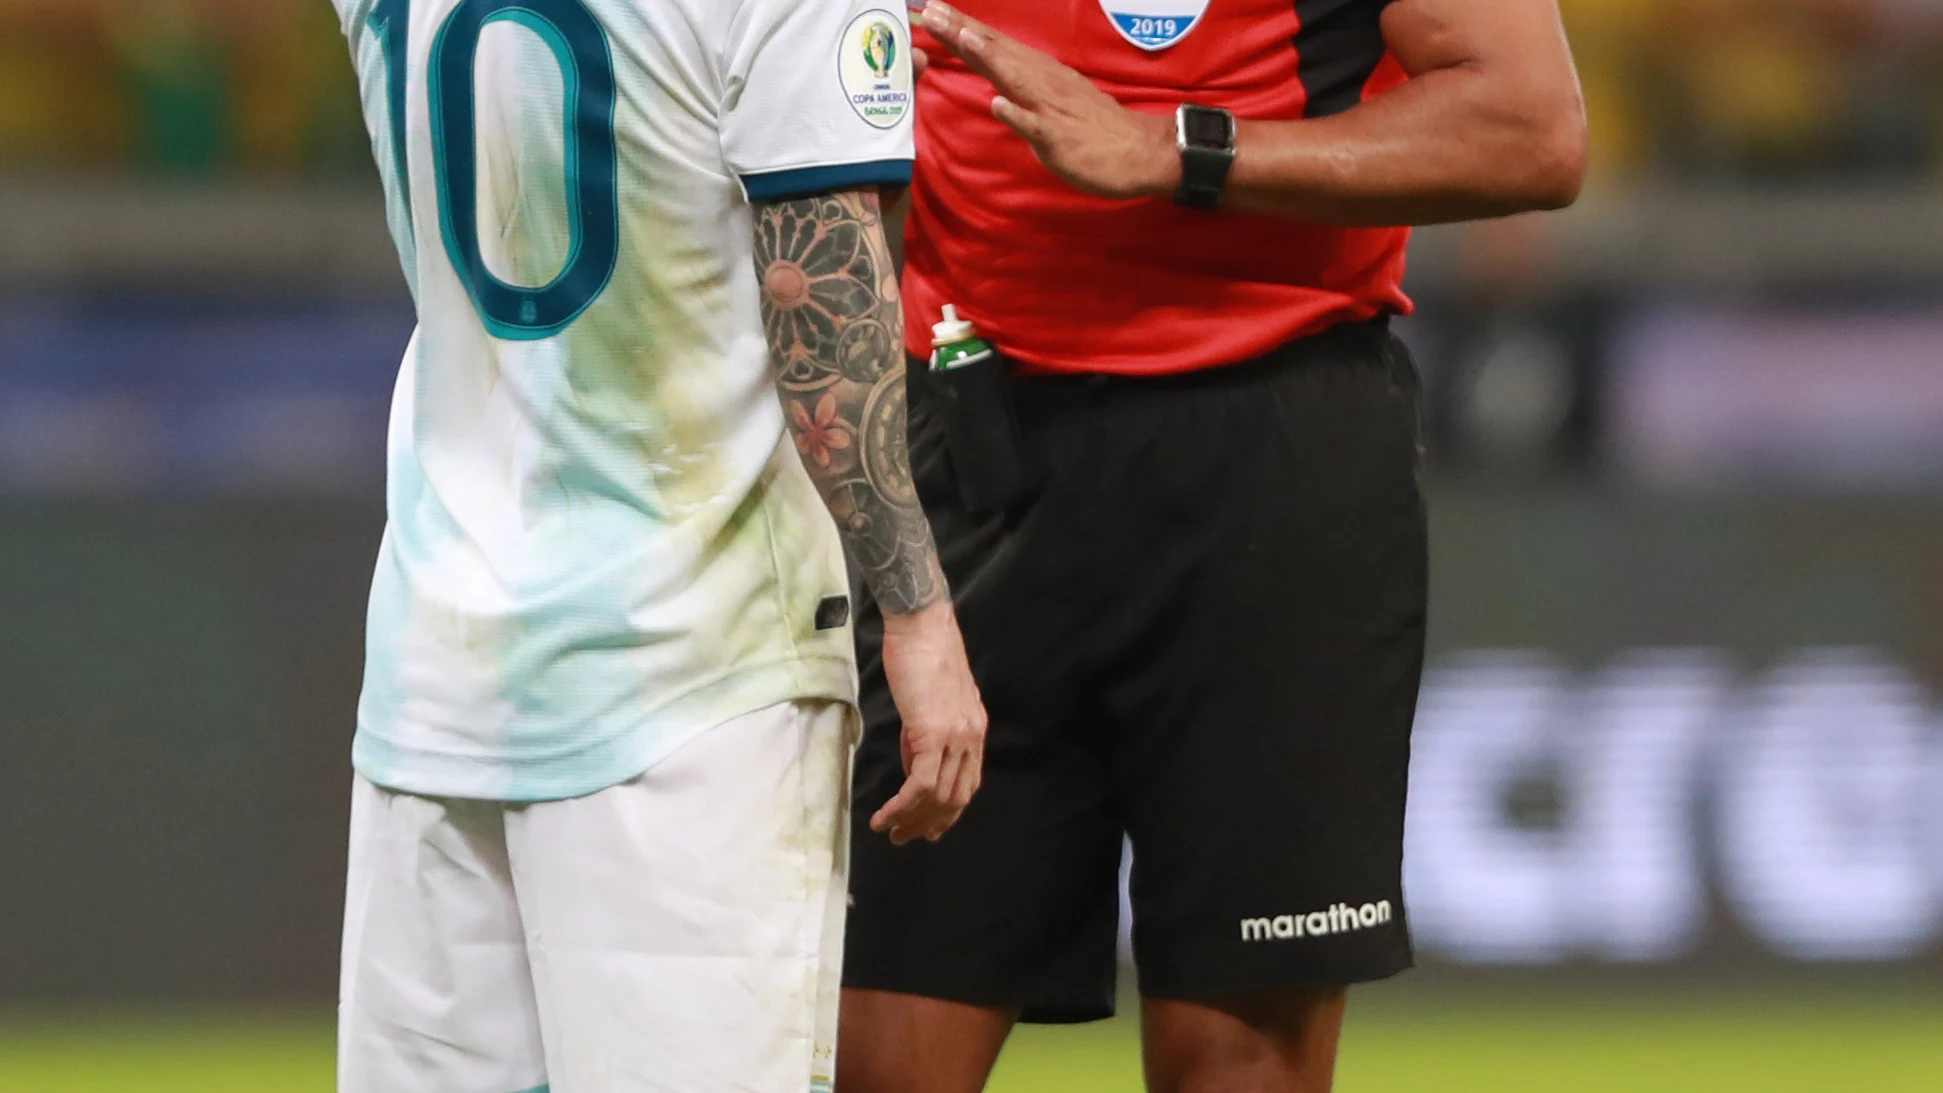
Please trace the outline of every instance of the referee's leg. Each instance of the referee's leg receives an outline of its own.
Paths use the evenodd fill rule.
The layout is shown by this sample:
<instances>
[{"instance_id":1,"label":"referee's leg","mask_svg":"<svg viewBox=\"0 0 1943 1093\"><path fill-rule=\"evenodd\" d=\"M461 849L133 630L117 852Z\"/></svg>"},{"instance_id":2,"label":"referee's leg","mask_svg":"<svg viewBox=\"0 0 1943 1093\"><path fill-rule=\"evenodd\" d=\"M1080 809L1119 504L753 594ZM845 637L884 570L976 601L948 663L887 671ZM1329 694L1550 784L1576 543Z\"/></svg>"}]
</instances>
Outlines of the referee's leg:
<instances>
[{"instance_id":1,"label":"referee's leg","mask_svg":"<svg viewBox=\"0 0 1943 1093\"><path fill-rule=\"evenodd\" d=\"M1210 1002L1149 998L1142 1003L1143 1048L1147 1087L1151 1093L1320 1093L1331 1089L1346 1000L1344 987L1312 990L1267 992Z\"/></svg>"},{"instance_id":2,"label":"referee's leg","mask_svg":"<svg viewBox=\"0 0 1943 1093\"><path fill-rule=\"evenodd\" d=\"M1013 1011L890 991L852 988L843 991L840 1027L843 1036L838 1077L840 1093L908 1093L920 1089L930 1093L978 1093L983 1090L1017 1015Z\"/></svg>"},{"instance_id":3,"label":"referee's leg","mask_svg":"<svg viewBox=\"0 0 1943 1093\"><path fill-rule=\"evenodd\" d=\"M1397 974L1413 961L1400 878L1409 744L1422 663L1427 576L1424 514L1416 478L1415 378L1400 345L1350 330L1306 348L1291 368L1233 375L1233 384L1182 399L1167 435L1219 437L1169 448L1195 488L1173 499L1200 532L1166 552L1157 528L1152 569L1170 576L1149 591L1158 625L1128 628L1146 637L1122 656L1123 674L1103 693L1117 721L1116 790L1133 845L1134 948L1142 994L1148 1088L1155 1093L1326 1093L1331 1087L1347 986ZM1193 431L1192 419L1221 424Z\"/></svg>"}]
</instances>

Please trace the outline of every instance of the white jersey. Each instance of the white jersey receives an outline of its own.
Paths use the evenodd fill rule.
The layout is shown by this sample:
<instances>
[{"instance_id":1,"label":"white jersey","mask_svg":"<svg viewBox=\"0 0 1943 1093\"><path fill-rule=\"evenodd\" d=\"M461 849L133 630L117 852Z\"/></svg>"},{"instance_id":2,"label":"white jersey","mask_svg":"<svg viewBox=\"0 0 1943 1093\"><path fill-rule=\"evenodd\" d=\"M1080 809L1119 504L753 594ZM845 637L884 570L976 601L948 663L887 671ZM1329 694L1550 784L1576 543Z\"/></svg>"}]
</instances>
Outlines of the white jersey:
<instances>
[{"instance_id":1,"label":"white jersey","mask_svg":"<svg viewBox=\"0 0 1943 1093\"><path fill-rule=\"evenodd\" d=\"M633 778L706 727L791 699L855 700L842 546L785 432L760 313L748 201L909 180L912 154L909 30L902 5L875 0L335 0L356 64L394 234L420 318L397 381L388 441L388 523L374 581L354 765L373 784L419 794L519 801L581 796Z\"/></svg>"}]
</instances>

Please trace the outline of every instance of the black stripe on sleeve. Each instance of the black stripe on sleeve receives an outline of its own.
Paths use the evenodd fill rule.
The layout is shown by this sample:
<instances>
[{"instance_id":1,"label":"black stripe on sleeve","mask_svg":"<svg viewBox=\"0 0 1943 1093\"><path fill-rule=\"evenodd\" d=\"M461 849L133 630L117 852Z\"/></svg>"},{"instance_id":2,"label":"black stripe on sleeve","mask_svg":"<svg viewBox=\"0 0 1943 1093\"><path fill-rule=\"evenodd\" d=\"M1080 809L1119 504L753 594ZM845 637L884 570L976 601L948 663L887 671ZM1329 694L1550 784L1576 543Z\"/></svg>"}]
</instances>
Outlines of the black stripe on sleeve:
<instances>
[{"instance_id":1,"label":"black stripe on sleeve","mask_svg":"<svg viewBox=\"0 0 1943 1093\"><path fill-rule=\"evenodd\" d=\"M1320 118L1342 113L1361 102L1362 90L1387 51L1380 30L1381 13L1390 0L1293 0L1299 26L1293 41L1297 53L1298 75L1307 92L1306 118Z\"/></svg>"}]
</instances>

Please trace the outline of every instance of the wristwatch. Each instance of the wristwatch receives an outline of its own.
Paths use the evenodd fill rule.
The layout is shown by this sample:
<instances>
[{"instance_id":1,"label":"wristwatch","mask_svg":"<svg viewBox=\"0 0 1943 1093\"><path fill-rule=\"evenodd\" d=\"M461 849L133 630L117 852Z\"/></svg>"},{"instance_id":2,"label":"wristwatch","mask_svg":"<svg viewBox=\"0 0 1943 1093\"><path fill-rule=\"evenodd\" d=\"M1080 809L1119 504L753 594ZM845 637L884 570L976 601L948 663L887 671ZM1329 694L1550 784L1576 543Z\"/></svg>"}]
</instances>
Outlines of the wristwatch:
<instances>
[{"instance_id":1,"label":"wristwatch","mask_svg":"<svg viewBox=\"0 0 1943 1093\"><path fill-rule=\"evenodd\" d=\"M1181 159L1182 172L1181 185L1175 197L1175 204L1194 209L1214 209L1219 205L1235 158L1237 126L1233 116L1228 110L1184 102L1176 112L1177 146Z\"/></svg>"}]
</instances>

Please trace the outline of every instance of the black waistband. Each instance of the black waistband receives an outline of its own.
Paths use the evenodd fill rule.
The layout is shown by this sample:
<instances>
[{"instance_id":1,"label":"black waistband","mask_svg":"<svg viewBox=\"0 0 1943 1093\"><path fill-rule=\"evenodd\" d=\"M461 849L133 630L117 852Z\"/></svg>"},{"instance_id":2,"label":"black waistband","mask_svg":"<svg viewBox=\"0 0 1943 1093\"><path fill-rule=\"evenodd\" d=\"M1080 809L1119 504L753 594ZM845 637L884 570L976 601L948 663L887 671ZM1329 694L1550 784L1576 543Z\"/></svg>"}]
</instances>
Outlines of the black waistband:
<instances>
[{"instance_id":1,"label":"black waistband","mask_svg":"<svg viewBox=\"0 0 1943 1093\"><path fill-rule=\"evenodd\" d=\"M1014 394L1028 401L1065 402L1075 397L1097 397L1112 394L1179 392L1245 386L1290 368L1350 360L1373 360L1388 352L1390 318L1387 314L1367 321L1343 323L1318 333L1294 339L1259 356L1231 364L1157 375L1132 375L1097 373L1065 373L1020 375L1013 378ZM909 383L915 397L924 390L929 364L912 357Z\"/></svg>"}]
</instances>

